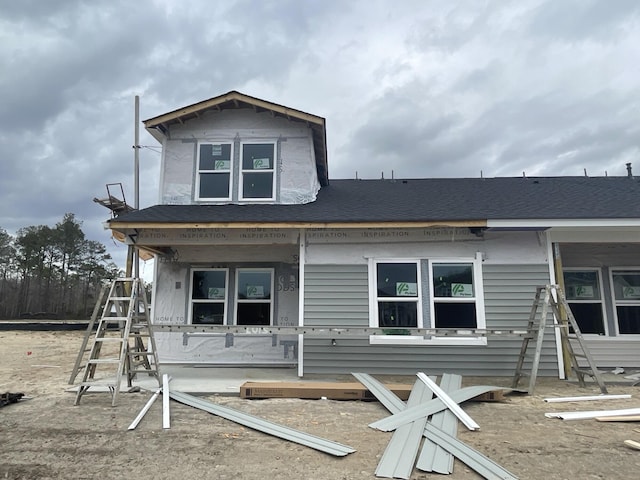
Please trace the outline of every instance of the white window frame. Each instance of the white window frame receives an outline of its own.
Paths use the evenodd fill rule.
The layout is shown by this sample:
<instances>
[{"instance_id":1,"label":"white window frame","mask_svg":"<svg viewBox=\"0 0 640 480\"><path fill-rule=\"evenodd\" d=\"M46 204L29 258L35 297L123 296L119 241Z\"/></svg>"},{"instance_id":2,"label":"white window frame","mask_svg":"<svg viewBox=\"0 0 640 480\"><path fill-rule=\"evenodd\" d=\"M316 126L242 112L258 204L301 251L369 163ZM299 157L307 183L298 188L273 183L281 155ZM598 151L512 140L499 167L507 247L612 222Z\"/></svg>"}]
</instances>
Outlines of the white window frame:
<instances>
[{"instance_id":1,"label":"white window frame","mask_svg":"<svg viewBox=\"0 0 640 480\"><path fill-rule=\"evenodd\" d=\"M379 328L379 317L378 304L381 301L377 294L377 264L405 264L410 263L415 264L417 276L417 297L408 297L412 300L405 300L417 303L417 328L423 328L422 301L421 264L420 259L411 258L407 259L395 258L373 258L369 260L369 270L368 274L369 280L369 296L370 326L374 328ZM425 337L413 335L370 335L370 344L422 344ZM395 300L397 297L382 297L384 301Z\"/></svg>"},{"instance_id":2,"label":"white window frame","mask_svg":"<svg viewBox=\"0 0 640 480\"><path fill-rule=\"evenodd\" d=\"M621 338L639 338L640 334L621 334L619 330L618 316L617 307L619 303L615 295L615 287L613 279L614 273L619 272L637 272L640 274L640 266L635 266L623 267L617 266L609 268L609 277L611 293L611 298L615 330L615 336ZM636 305L640 306L640 300L636 301L627 301L629 302L622 301L619 305Z\"/></svg>"},{"instance_id":3,"label":"white window frame","mask_svg":"<svg viewBox=\"0 0 640 480\"><path fill-rule=\"evenodd\" d=\"M254 140L252 141L244 141L240 143L239 166L239 183L238 187L239 191L239 200L246 202L271 202L275 200L276 196L276 184L278 157L278 146L276 141L272 140L268 140L262 141ZM268 169L254 170L256 169L244 169L243 160L245 145L257 145L255 144L273 145L273 163L272 168ZM256 172L266 174L268 171L272 176L272 193L271 197L244 197L244 177L245 173L256 173Z\"/></svg>"},{"instance_id":4,"label":"white window frame","mask_svg":"<svg viewBox=\"0 0 640 480\"><path fill-rule=\"evenodd\" d=\"M418 292L418 328L434 328L432 321L434 313L433 263L450 263L473 264L473 283L477 325L475 329L486 329L486 323L484 303L484 292L482 276L482 255L479 251L475 257L428 258L422 259L410 258L406 259L400 258L370 258L368 268L370 327L379 329L377 286L377 263L415 263L417 268ZM445 337L409 335L371 335L369 338L370 344L393 345L450 345L455 346L476 345L487 346L487 336L469 337ZM424 260L427 260L428 270L430 312L431 318L423 319L423 294L421 265ZM466 301L470 301L467 296Z\"/></svg>"},{"instance_id":5,"label":"white window frame","mask_svg":"<svg viewBox=\"0 0 640 480\"><path fill-rule=\"evenodd\" d=\"M202 202L213 201L230 201L233 196L234 149L234 142L230 141L199 141L197 145L196 166L195 199ZM200 154L202 145L230 145L230 165L228 170L202 170L200 167ZM200 197L201 174L222 174L226 172L229 176L228 196L224 197Z\"/></svg>"},{"instance_id":6,"label":"white window frame","mask_svg":"<svg viewBox=\"0 0 640 480\"><path fill-rule=\"evenodd\" d=\"M476 325L475 329L486 329L486 323L484 303L484 292L482 274L482 254L478 251L476 256L471 258L467 257L433 258L428 259L430 299L430 328L435 328L435 307L436 299L434 290L433 269L433 264L472 264L473 274L473 281L474 299L476 315ZM434 336L430 338L430 343L441 345L487 345L487 336L471 337L440 337ZM437 297L437 302L448 303L469 303L469 297ZM458 328L463 332L464 328Z\"/></svg>"},{"instance_id":7,"label":"white window frame","mask_svg":"<svg viewBox=\"0 0 640 480\"><path fill-rule=\"evenodd\" d=\"M270 305L270 321L268 326L274 326L274 299L275 295L274 286L275 268L255 268L247 267L245 268L237 268L235 271L234 309L233 320L234 325L238 325L238 305L241 303L266 303L267 299L257 299L253 300L247 299L240 299L238 294L240 290L239 289L240 274L243 272L270 272L270 297L268 301ZM260 328L264 326L255 325L256 328ZM254 327L249 325L246 327Z\"/></svg>"},{"instance_id":8,"label":"white window frame","mask_svg":"<svg viewBox=\"0 0 640 480\"><path fill-rule=\"evenodd\" d=\"M227 325L229 301L229 268L202 268L194 267L190 269L189 288L189 294L188 323L193 325L193 306L196 302L198 304L217 303L223 303L223 325ZM194 279L194 271L225 271L225 295L223 300L215 299L193 299Z\"/></svg>"},{"instance_id":9,"label":"white window frame","mask_svg":"<svg viewBox=\"0 0 640 480\"><path fill-rule=\"evenodd\" d=\"M582 272L595 271L598 277L600 298L599 302L601 307L603 324L605 333L601 334L583 333L583 335L595 340L598 339L609 337L609 329L607 319L603 280L602 272L602 268L598 267L570 267L566 268L562 268L563 272ZM583 303L587 304L592 303L597 303L596 301L584 300L570 300L567 298L567 304L576 303ZM567 293L565 287L565 298ZM617 324L617 318L616 320L616 326Z\"/></svg>"}]
</instances>

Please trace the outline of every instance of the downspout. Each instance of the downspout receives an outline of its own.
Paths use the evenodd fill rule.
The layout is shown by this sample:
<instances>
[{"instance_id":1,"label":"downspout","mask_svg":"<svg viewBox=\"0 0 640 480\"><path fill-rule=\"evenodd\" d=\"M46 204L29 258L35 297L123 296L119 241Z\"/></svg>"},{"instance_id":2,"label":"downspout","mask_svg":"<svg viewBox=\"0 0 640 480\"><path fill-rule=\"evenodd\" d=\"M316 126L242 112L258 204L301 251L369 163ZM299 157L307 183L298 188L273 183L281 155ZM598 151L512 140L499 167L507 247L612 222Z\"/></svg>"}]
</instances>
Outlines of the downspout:
<instances>
[{"instance_id":1,"label":"downspout","mask_svg":"<svg viewBox=\"0 0 640 480\"><path fill-rule=\"evenodd\" d=\"M299 259L298 282L299 286L298 293L299 297L298 314L298 326L303 327L304 325L304 311L305 303L304 299L305 295L305 281L306 245L306 229L301 228L299 232ZM304 338L303 334L298 334L298 376L303 378L304 369L303 360L304 342Z\"/></svg>"},{"instance_id":2,"label":"downspout","mask_svg":"<svg viewBox=\"0 0 640 480\"><path fill-rule=\"evenodd\" d=\"M555 242L553 245L553 255L555 271L555 277L556 283L561 288L563 292L565 291L563 269L559 243ZM568 378L571 372L571 368L570 357L566 343L561 341L562 360L564 372L564 378ZM557 319L563 326L560 328L568 328L568 324L567 313L563 305L558 305L561 318Z\"/></svg>"}]
</instances>

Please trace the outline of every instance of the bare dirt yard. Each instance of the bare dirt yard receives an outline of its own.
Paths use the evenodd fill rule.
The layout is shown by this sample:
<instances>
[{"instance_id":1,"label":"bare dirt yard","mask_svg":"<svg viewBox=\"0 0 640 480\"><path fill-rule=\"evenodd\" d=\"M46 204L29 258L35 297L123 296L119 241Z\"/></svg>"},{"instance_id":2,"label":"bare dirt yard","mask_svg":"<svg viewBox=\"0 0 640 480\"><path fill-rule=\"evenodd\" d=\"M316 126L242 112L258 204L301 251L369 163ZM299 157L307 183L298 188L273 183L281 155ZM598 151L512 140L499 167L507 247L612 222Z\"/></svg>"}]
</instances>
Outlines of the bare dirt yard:
<instances>
[{"instance_id":1,"label":"bare dirt yard","mask_svg":"<svg viewBox=\"0 0 640 480\"><path fill-rule=\"evenodd\" d=\"M338 458L258 432L177 402L171 402L171 429L162 430L162 402L156 402L137 428L131 431L126 429L152 394L146 392L121 394L117 407L111 407L109 394L86 394L79 406L74 406L74 394L64 391L82 338L82 332L41 332L1 331L0 336L0 392L21 392L30 398L0 409L0 479L114 479L118 478L155 479L372 479L378 462L392 434L370 429L368 424L389 414L378 402L284 399L248 400L233 396L208 396L208 400L351 446L358 451L345 457ZM543 397L599 394L598 388L579 389L574 383L551 379L540 379L534 396L510 395L503 402L465 403L463 408L482 428L478 431L468 431L460 424L458 437L522 479L640 479L640 452L624 446L624 439L640 441L640 423L602 423L594 420L565 421L545 418L544 413L553 411L622 409L640 407L638 387L609 385L611 394L632 393L632 399L568 403L545 403ZM482 478L456 459L453 475L446 477L414 470L411 479L448 478L452 480ZM509 386L509 378L464 378L464 385L482 384ZM388 381L414 382L412 377L394 377Z\"/></svg>"}]
</instances>

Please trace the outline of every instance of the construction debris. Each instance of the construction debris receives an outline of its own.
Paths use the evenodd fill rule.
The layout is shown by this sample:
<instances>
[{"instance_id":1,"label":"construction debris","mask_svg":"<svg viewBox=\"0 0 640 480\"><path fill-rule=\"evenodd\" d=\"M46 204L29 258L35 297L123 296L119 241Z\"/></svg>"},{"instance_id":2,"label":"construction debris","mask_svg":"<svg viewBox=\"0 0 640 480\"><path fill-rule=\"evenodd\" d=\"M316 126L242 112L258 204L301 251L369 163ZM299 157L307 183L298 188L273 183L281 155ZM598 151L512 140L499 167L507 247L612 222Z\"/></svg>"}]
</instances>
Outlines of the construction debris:
<instances>
[{"instance_id":1,"label":"construction debris","mask_svg":"<svg viewBox=\"0 0 640 480\"><path fill-rule=\"evenodd\" d=\"M589 411L567 412L563 412L545 413L545 417L550 418L558 418L564 420L572 420L591 419L599 417L606 417L630 415L640 415L640 408L634 408L630 409L626 409L603 411Z\"/></svg>"},{"instance_id":2,"label":"construction debris","mask_svg":"<svg viewBox=\"0 0 640 480\"><path fill-rule=\"evenodd\" d=\"M450 411L454 413L463 424L470 430L479 430L480 426L452 399L432 380L423 373L418 373L417 375L419 379L425 383L429 389L443 401Z\"/></svg>"},{"instance_id":3,"label":"construction debris","mask_svg":"<svg viewBox=\"0 0 640 480\"><path fill-rule=\"evenodd\" d=\"M445 404L440 399L436 398L420 405L408 408L403 411L372 423L368 426L383 431L391 431L400 426L415 420L426 415L432 415L447 408ZM468 387L464 387L448 394L455 402L460 403L488 392L498 390L511 390L508 388L493 386L472 386Z\"/></svg>"},{"instance_id":4,"label":"construction debris","mask_svg":"<svg viewBox=\"0 0 640 480\"><path fill-rule=\"evenodd\" d=\"M25 396L24 395L23 393L15 393L5 392L7 393L0 394L0 407L3 407L12 403L16 403Z\"/></svg>"},{"instance_id":5,"label":"construction debris","mask_svg":"<svg viewBox=\"0 0 640 480\"><path fill-rule=\"evenodd\" d=\"M363 384L355 382L246 382L240 388L240 397L253 399L274 398L285 398L318 399L324 398L336 400L376 400L375 395L368 390ZM390 384L386 386L400 399L407 400L412 389L412 385L402 384Z\"/></svg>"},{"instance_id":6,"label":"construction debris","mask_svg":"<svg viewBox=\"0 0 640 480\"><path fill-rule=\"evenodd\" d=\"M585 396L563 397L552 397L543 399L543 401L550 403L570 402L587 401L609 400L616 399L627 399L633 397L629 394L621 394L617 395L609 394L601 394L599 395Z\"/></svg>"},{"instance_id":7,"label":"construction debris","mask_svg":"<svg viewBox=\"0 0 640 480\"><path fill-rule=\"evenodd\" d=\"M381 421L372 423L371 427L387 431L396 430L376 470L376 475L389 478L410 478L421 438L416 439L415 434L416 430L434 445L458 458L485 478L496 479L514 480L518 478L479 452L455 438L455 429L450 426L450 418L442 422L448 431L444 431L433 424L435 417L428 418L433 414L445 411L454 418L452 413L443 400L460 408L457 403L466 397L471 398L481 393L493 390L500 390L500 387L469 387L460 390L461 377L445 374L439 387L433 387L434 379L419 374L420 382L416 382L408 403L402 411L398 400L391 399L392 394L374 379L362 374L355 374L356 378L365 380L372 391L381 393L380 400L394 414ZM437 451L425 445L417 464L425 471L452 472L452 460L445 456L435 460L426 458L438 455ZM428 400L432 396L425 394L425 385L432 391L438 390L439 398ZM470 425L476 423L471 420ZM438 465L436 470L434 464Z\"/></svg>"},{"instance_id":8,"label":"construction debris","mask_svg":"<svg viewBox=\"0 0 640 480\"><path fill-rule=\"evenodd\" d=\"M602 422L640 422L640 415L624 415L622 416L611 416L595 417L596 420Z\"/></svg>"},{"instance_id":9,"label":"construction debris","mask_svg":"<svg viewBox=\"0 0 640 480\"><path fill-rule=\"evenodd\" d=\"M638 450L640 450L640 442L638 442L631 440L625 440L624 443L626 445L633 449Z\"/></svg>"},{"instance_id":10,"label":"construction debris","mask_svg":"<svg viewBox=\"0 0 640 480\"><path fill-rule=\"evenodd\" d=\"M128 430L132 430L136 428L139 423L151 407L159 395L163 388L158 388L149 400L141 410L140 412L130 425L129 424Z\"/></svg>"},{"instance_id":11,"label":"construction debris","mask_svg":"<svg viewBox=\"0 0 640 480\"><path fill-rule=\"evenodd\" d=\"M247 427L327 453L336 456L345 456L356 451L351 447L347 446L268 421L258 417L223 406L215 404L181 392L171 391L169 396L178 402L203 410Z\"/></svg>"}]
</instances>

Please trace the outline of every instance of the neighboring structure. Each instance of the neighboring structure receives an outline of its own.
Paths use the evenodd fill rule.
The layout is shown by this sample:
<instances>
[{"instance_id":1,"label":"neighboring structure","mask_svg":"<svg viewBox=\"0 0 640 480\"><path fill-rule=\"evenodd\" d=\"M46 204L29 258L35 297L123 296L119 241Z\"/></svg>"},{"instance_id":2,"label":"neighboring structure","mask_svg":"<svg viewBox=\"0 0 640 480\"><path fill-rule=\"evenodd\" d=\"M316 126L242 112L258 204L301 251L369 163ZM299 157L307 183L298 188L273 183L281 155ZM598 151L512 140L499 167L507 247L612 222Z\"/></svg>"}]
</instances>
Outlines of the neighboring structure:
<instances>
[{"instance_id":1,"label":"neighboring structure","mask_svg":"<svg viewBox=\"0 0 640 480\"><path fill-rule=\"evenodd\" d=\"M629 172L625 177L578 177L328 180L325 119L234 91L145 121L144 126L163 145L159 205L121 215L109 221L110 229L125 234L129 242L157 254L152 311L154 324L283 325L294 326L519 329L525 328L537 285L564 282L569 301L600 367L640 367L640 183ZM451 372L472 375L513 375L521 342L520 338L394 335L348 336L247 335L182 332L155 335L161 362L249 365L298 365L299 374L362 371L373 373ZM544 345L539 375L560 375L561 352L552 332Z\"/></svg>"}]
</instances>

